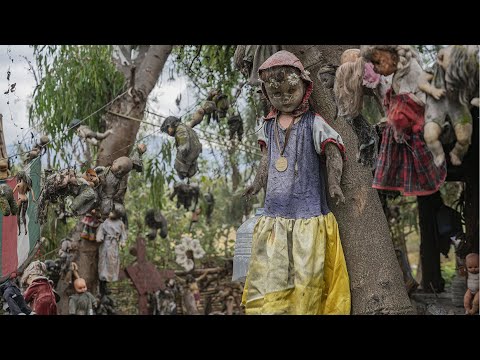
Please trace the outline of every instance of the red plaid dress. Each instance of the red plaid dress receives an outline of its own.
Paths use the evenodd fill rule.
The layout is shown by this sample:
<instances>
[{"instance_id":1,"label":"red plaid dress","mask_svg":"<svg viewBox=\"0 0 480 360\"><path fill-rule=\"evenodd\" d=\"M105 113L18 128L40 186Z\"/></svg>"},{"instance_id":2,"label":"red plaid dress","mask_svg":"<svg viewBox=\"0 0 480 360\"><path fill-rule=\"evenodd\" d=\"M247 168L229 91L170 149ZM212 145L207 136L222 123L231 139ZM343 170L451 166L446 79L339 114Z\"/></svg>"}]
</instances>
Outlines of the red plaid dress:
<instances>
[{"instance_id":1,"label":"red plaid dress","mask_svg":"<svg viewBox=\"0 0 480 360\"><path fill-rule=\"evenodd\" d=\"M388 122L383 132L381 145L372 187L377 189L401 191L406 196L428 195L437 192L445 179L447 173L445 163L440 167L435 166L432 155L423 138L424 108L413 100L408 94L394 95L391 88L386 94L385 103L388 110Z\"/></svg>"}]
</instances>

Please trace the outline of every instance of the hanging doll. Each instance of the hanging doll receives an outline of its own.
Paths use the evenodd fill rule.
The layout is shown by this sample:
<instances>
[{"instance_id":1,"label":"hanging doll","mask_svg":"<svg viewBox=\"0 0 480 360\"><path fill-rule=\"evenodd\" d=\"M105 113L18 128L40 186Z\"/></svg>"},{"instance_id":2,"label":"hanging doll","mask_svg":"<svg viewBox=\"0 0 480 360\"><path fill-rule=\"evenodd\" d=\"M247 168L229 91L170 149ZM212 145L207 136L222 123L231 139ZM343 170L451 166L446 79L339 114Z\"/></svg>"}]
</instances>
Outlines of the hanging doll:
<instances>
[{"instance_id":1,"label":"hanging doll","mask_svg":"<svg viewBox=\"0 0 480 360\"><path fill-rule=\"evenodd\" d=\"M50 141L48 137L49 136L44 135L40 137L40 142L35 144L35 145L30 151L27 155L26 162L30 162L39 156L42 155L42 151L46 151L46 146L49 142Z\"/></svg>"},{"instance_id":2,"label":"hanging doll","mask_svg":"<svg viewBox=\"0 0 480 360\"><path fill-rule=\"evenodd\" d=\"M175 137L175 144L177 151L174 167L181 179L193 177L198 170L197 160L202 150L202 146L195 131L191 127L181 123L180 119L172 116L166 118L161 127L161 131L168 134L170 136Z\"/></svg>"},{"instance_id":3,"label":"hanging doll","mask_svg":"<svg viewBox=\"0 0 480 360\"><path fill-rule=\"evenodd\" d=\"M435 165L441 167L446 158L440 140L440 136L447 125L447 116L455 133L456 139L455 147L450 151L450 159L452 164L457 166L461 165L463 157L466 153L471 142L472 129L472 116L470 110L475 104L478 108L479 90L479 47L475 45L452 45L439 50L436 63L431 68L424 72L419 80L419 88L427 94L424 135L426 144L433 154Z\"/></svg>"},{"instance_id":4,"label":"hanging doll","mask_svg":"<svg viewBox=\"0 0 480 360\"><path fill-rule=\"evenodd\" d=\"M95 241L96 232L99 225L100 225L99 218L97 217L97 213L95 209L94 209L87 213L86 216L80 221L84 224L83 225L82 231L80 235L80 238L91 241Z\"/></svg>"},{"instance_id":5,"label":"hanging doll","mask_svg":"<svg viewBox=\"0 0 480 360\"><path fill-rule=\"evenodd\" d=\"M6 179L7 178L11 176L11 173L9 169L9 164L8 159L0 159L0 180Z\"/></svg>"},{"instance_id":6,"label":"hanging doll","mask_svg":"<svg viewBox=\"0 0 480 360\"><path fill-rule=\"evenodd\" d=\"M165 281L165 289L156 291L154 295L155 297L154 315L177 315L177 309L176 298L179 291L178 286L174 278L171 278Z\"/></svg>"},{"instance_id":7,"label":"hanging doll","mask_svg":"<svg viewBox=\"0 0 480 360\"><path fill-rule=\"evenodd\" d=\"M209 191L204 195L204 198L206 206L206 207L205 211L207 224L209 224L210 225L215 203L214 195Z\"/></svg>"},{"instance_id":8,"label":"hanging doll","mask_svg":"<svg viewBox=\"0 0 480 360\"><path fill-rule=\"evenodd\" d=\"M106 216L111 212L114 207L117 208L123 207L122 198L121 194L125 193L127 180L126 176L133 168L133 163L130 158L123 156L113 161L112 165L107 167L96 167L95 169L99 176L101 184L98 189L98 194L101 202L100 205L100 211L102 216Z\"/></svg>"},{"instance_id":9,"label":"hanging doll","mask_svg":"<svg viewBox=\"0 0 480 360\"><path fill-rule=\"evenodd\" d=\"M57 311L56 298L53 289L53 283L46 276L46 265L40 261L34 261L28 265L23 274L21 280L21 284L28 287L24 294L25 301L31 304L31 307L34 312L39 315L56 315Z\"/></svg>"},{"instance_id":10,"label":"hanging doll","mask_svg":"<svg viewBox=\"0 0 480 360\"><path fill-rule=\"evenodd\" d=\"M19 171L17 175L16 174L17 183L13 191L14 194L18 189L18 200L17 198L18 213L17 222L19 231L18 236L21 232L21 220L22 218L25 230L25 235L27 235L27 227L26 214L28 207L28 192L32 191L32 200L36 203L35 195L32 186L32 181L29 175L27 175L25 171Z\"/></svg>"},{"instance_id":11,"label":"hanging doll","mask_svg":"<svg viewBox=\"0 0 480 360\"><path fill-rule=\"evenodd\" d=\"M106 138L113 133L113 129L109 129L104 133L92 131L88 126L84 125L79 125L83 122L77 119L73 119L69 126L69 129L75 129L79 137L83 138L86 142L96 146L98 145L98 141Z\"/></svg>"},{"instance_id":12,"label":"hanging doll","mask_svg":"<svg viewBox=\"0 0 480 360\"><path fill-rule=\"evenodd\" d=\"M236 134L239 141L243 140L242 139L243 133L244 132L243 127L243 122L241 117L238 113L238 115L231 116L228 120L228 123L230 139L231 140L235 137L235 133Z\"/></svg>"},{"instance_id":13,"label":"hanging doll","mask_svg":"<svg viewBox=\"0 0 480 360\"><path fill-rule=\"evenodd\" d=\"M168 226L166 218L162 214L160 210L150 209L146 212L144 220L145 224L151 229L147 236L151 240L155 240L158 231L160 228L160 235L162 238L166 238L168 234Z\"/></svg>"},{"instance_id":14,"label":"hanging doll","mask_svg":"<svg viewBox=\"0 0 480 360\"><path fill-rule=\"evenodd\" d=\"M217 122L221 119L225 118L230 105L229 103L228 96L222 93L221 90L213 90L209 92L207 99L194 113L188 125L192 128L199 124L206 117L207 124L211 124L210 123L211 118Z\"/></svg>"},{"instance_id":15,"label":"hanging doll","mask_svg":"<svg viewBox=\"0 0 480 360\"><path fill-rule=\"evenodd\" d=\"M425 95L418 87L418 79L422 72L416 53L409 45L365 45L361 47L361 56L374 65L374 71L379 74L385 76L393 75L392 84L385 97L385 103L388 120L383 132L382 140L373 183L373 188L384 190L399 190L406 196L429 195L438 191L446 176L446 169L444 165L440 167L435 166L432 154L423 140L424 113Z\"/></svg>"},{"instance_id":16,"label":"hanging doll","mask_svg":"<svg viewBox=\"0 0 480 360\"><path fill-rule=\"evenodd\" d=\"M4 283L0 285L0 294L4 300L7 304L11 315L31 315L35 314L28 306L19 288L14 280L18 275L14 272L10 274L10 277Z\"/></svg>"},{"instance_id":17,"label":"hanging doll","mask_svg":"<svg viewBox=\"0 0 480 360\"><path fill-rule=\"evenodd\" d=\"M327 176L329 194L337 203L345 200L340 186L345 148L340 135L319 115L310 110L308 101L314 85L298 58L290 52L279 51L266 60L258 69L262 90L271 102L271 112L264 118L259 141L263 144L263 156L253 185L245 190L245 195L255 195L267 183L264 214L259 218L253 233L252 254L242 300L248 314L350 314L350 284L336 220L327 203Z\"/></svg>"},{"instance_id":18,"label":"hanging doll","mask_svg":"<svg viewBox=\"0 0 480 360\"><path fill-rule=\"evenodd\" d=\"M174 190L170 196L170 201L177 197L177 203L176 205L178 209L182 204L186 210L190 210L193 201L195 209L197 205L200 192L199 188L197 184L185 184L180 182L174 184Z\"/></svg>"},{"instance_id":19,"label":"hanging doll","mask_svg":"<svg viewBox=\"0 0 480 360\"><path fill-rule=\"evenodd\" d=\"M69 315L95 315L94 311L97 305L97 301L95 297L91 293L87 291L86 283L84 279L79 277L74 282L75 294L69 297Z\"/></svg>"},{"instance_id":20,"label":"hanging doll","mask_svg":"<svg viewBox=\"0 0 480 360\"><path fill-rule=\"evenodd\" d=\"M114 208L110 213L108 218L99 226L96 236L96 241L101 243L99 250L99 256L98 269L101 291L102 295L105 294L106 283L118 281L118 276L120 268L120 262L119 247L124 247L127 239L127 234L124 223L121 219L124 215L121 210Z\"/></svg>"},{"instance_id":21,"label":"hanging doll","mask_svg":"<svg viewBox=\"0 0 480 360\"><path fill-rule=\"evenodd\" d=\"M471 253L466 256L466 265L468 273L467 278L467 290L464 297L464 305L465 311L467 315L479 315L479 255L476 253Z\"/></svg>"},{"instance_id":22,"label":"hanging doll","mask_svg":"<svg viewBox=\"0 0 480 360\"><path fill-rule=\"evenodd\" d=\"M141 143L140 142L134 149L130 157L132 161L133 165L133 169L138 172L142 172L143 170L143 164L142 157L144 153L145 153L147 149L145 144Z\"/></svg>"},{"instance_id":23,"label":"hanging doll","mask_svg":"<svg viewBox=\"0 0 480 360\"><path fill-rule=\"evenodd\" d=\"M341 63L336 72L334 87L334 91L338 109L338 116L343 117L347 121L354 131L358 139L358 144L357 161L363 165L374 169L377 159L378 137L374 127L362 116L361 111L363 107L364 94L372 96L377 104L381 113L383 114L383 109L380 102L381 92L381 88L385 87L380 75L373 72L373 65L367 62L361 57L359 49L348 49L342 54Z\"/></svg>"}]
</instances>

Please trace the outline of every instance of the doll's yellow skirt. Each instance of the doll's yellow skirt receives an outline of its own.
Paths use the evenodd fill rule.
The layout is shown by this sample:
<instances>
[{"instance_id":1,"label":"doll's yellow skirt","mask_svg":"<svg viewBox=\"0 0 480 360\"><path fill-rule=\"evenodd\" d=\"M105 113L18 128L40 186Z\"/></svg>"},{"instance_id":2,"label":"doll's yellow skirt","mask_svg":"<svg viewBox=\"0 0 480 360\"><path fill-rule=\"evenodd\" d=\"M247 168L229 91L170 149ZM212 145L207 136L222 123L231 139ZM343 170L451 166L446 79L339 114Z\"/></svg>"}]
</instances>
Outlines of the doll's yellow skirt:
<instances>
[{"instance_id":1,"label":"doll's yellow skirt","mask_svg":"<svg viewBox=\"0 0 480 360\"><path fill-rule=\"evenodd\" d=\"M340 240L337 222L333 214L306 219L291 219L261 216L255 227L252 242L252 253L242 300L248 314L303 314L307 315L326 314L350 314L351 302L349 280L344 256Z\"/></svg>"}]
</instances>

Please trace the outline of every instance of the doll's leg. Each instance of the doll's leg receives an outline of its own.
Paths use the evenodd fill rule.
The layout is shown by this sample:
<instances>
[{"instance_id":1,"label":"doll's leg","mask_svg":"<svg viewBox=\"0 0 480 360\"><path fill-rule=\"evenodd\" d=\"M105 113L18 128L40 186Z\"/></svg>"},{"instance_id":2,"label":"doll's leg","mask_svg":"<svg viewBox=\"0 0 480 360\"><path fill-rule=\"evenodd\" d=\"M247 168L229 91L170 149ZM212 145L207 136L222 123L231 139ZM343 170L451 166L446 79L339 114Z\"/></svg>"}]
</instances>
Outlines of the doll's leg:
<instances>
[{"instance_id":1,"label":"doll's leg","mask_svg":"<svg viewBox=\"0 0 480 360\"><path fill-rule=\"evenodd\" d=\"M14 300L22 312L26 314L27 315L31 315L29 314L33 311L28 307L24 298L18 289L15 289L16 296Z\"/></svg>"},{"instance_id":2,"label":"doll's leg","mask_svg":"<svg viewBox=\"0 0 480 360\"><path fill-rule=\"evenodd\" d=\"M5 301L7 302L9 309L11 315L17 315L22 312L15 299L18 295L15 293L14 288L10 287L5 290L4 296L3 296Z\"/></svg>"},{"instance_id":3,"label":"doll's leg","mask_svg":"<svg viewBox=\"0 0 480 360\"><path fill-rule=\"evenodd\" d=\"M461 165L463 157L467 151L471 141L471 137L473 129L471 123L467 123L465 124L457 124L455 127L455 133L457 140L455 146L450 153L450 157L452 164L457 166Z\"/></svg>"},{"instance_id":4,"label":"doll's leg","mask_svg":"<svg viewBox=\"0 0 480 360\"><path fill-rule=\"evenodd\" d=\"M442 145L439 139L442 129L436 122L429 122L425 124L424 131L424 138L427 145L430 150L434 156L434 162L437 167L441 166L445 160L445 155L443 150Z\"/></svg>"},{"instance_id":5,"label":"doll's leg","mask_svg":"<svg viewBox=\"0 0 480 360\"><path fill-rule=\"evenodd\" d=\"M479 313L479 291L477 291L473 299L471 311L470 309L469 313L471 315L478 315Z\"/></svg>"},{"instance_id":6,"label":"doll's leg","mask_svg":"<svg viewBox=\"0 0 480 360\"><path fill-rule=\"evenodd\" d=\"M21 214L23 207L23 205L24 203L20 201L18 205L18 213L17 220L18 232L19 230L18 235L22 234L21 233Z\"/></svg>"},{"instance_id":7,"label":"doll's leg","mask_svg":"<svg viewBox=\"0 0 480 360\"><path fill-rule=\"evenodd\" d=\"M465 314L469 314L472 308L472 304L473 296L469 288L467 290L464 297L464 304Z\"/></svg>"},{"instance_id":8,"label":"doll's leg","mask_svg":"<svg viewBox=\"0 0 480 360\"><path fill-rule=\"evenodd\" d=\"M26 212L28 208L28 198L27 200L23 202L23 206L21 216L22 216L25 230L25 235L27 235L27 227L26 216Z\"/></svg>"}]
</instances>

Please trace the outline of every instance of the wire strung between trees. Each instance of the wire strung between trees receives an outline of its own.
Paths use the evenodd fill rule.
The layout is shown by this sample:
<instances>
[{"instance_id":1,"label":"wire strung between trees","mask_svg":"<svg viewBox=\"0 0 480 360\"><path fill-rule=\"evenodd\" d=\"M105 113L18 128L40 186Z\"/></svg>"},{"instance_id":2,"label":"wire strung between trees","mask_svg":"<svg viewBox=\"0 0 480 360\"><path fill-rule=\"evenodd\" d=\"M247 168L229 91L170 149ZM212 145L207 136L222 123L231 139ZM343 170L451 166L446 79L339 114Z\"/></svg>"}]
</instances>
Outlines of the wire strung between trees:
<instances>
[{"instance_id":1,"label":"wire strung between trees","mask_svg":"<svg viewBox=\"0 0 480 360\"><path fill-rule=\"evenodd\" d=\"M73 128L76 127L106 107L112 104L117 100L129 92L127 90L122 93L109 102L98 109L94 112L84 118L74 125L71 126L62 132L62 134L65 134ZM9 156L8 159L21 155L25 154L30 153L31 150L19 153ZM53 138L47 142L44 146L44 147L48 144L52 142L52 141L57 138ZM31 161L26 167L25 170L26 171L28 170L32 163Z\"/></svg>"}]
</instances>

